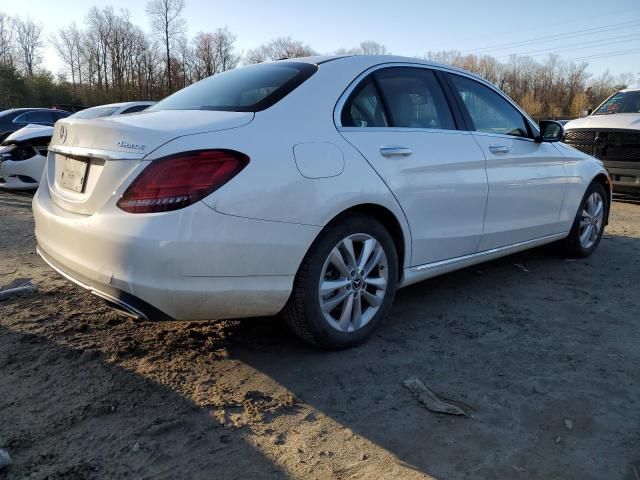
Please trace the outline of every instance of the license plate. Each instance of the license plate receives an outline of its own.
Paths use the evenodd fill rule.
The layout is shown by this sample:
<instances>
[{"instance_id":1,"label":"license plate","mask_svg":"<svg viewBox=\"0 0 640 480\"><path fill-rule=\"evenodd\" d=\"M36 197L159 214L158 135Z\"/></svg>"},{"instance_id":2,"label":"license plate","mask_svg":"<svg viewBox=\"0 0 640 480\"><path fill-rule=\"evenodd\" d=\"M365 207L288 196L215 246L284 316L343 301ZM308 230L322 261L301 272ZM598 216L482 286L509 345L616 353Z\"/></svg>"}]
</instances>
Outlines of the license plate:
<instances>
[{"instance_id":1,"label":"license plate","mask_svg":"<svg viewBox=\"0 0 640 480\"><path fill-rule=\"evenodd\" d=\"M63 188L82 193L84 189L88 165L87 161L66 157L63 170L61 177L61 184Z\"/></svg>"}]
</instances>

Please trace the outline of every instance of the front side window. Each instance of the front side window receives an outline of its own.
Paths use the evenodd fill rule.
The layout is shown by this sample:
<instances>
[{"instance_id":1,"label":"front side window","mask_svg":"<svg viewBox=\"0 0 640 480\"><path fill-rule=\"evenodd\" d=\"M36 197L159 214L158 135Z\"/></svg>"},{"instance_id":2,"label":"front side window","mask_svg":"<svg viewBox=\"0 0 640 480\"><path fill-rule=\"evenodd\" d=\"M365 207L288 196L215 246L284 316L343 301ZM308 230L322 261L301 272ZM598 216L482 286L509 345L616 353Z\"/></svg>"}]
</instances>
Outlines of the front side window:
<instances>
[{"instance_id":1,"label":"front side window","mask_svg":"<svg viewBox=\"0 0 640 480\"><path fill-rule=\"evenodd\" d=\"M341 119L342 126L363 128L368 127L388 127L389 125L382 101L376 86L371 77L367 77L354 91L345 105L342 112Z\"/></svg>"},{"instance_id":2,"label":"front side window","mask_svg":"<svg viewBox=\"0 0 640 480\"><path fill-rule=\"evenodd\" d=\"M640 113L640 91L621 92L616 93L609 98L600 106L597 109L594 113L594 115L602 115L620 113Z\"/></svg>"},{"instance_id":3,"label":"front side window","mask_svg":"<svg viewBox=\"0 0 640 480\"><path fill-rule=\"evenodd\" d=\"M450 75L455 88L468 112L476 131L524 137L529 137L528 129L522 114L500 95L484 85L471 79L457 75Z\"/></svg>"},{"instance_id":4,"label":"front side window","mask_svg":"<svg viewBox=\"0 0 640 480\"><path fill-rule=\"evenodd\" d=\"M392 125L401 128L456 129L455 124L444 94L434 73L428 69L404 67L397 67L380 70L374 74L388 107Z\"/></svg>"},{"instance_id":5,"label":"front side window","mask_svg":"<svg viewBox=\"0 0 640 480\"><path fill-rule=\"evenodd\" d=\"M14 120L17 123L52 123L52 117L50 112L46 111L33 111L25 113Z\"/></svg>"},{"instance_id":6,"label":"front side window","mask_svg":"<svg viewBox=\"0 0 640 480\"><path fill-rule=\"evenodd\" d=\"M255 65L231 70L209 77L177 92L149 108L148 111L167 110L215 110L224 111L255 112L263 110L273 105L291 92L317 71L318 67L312 64L297 62L282 61Z\"/></svg>"},{"instance_id":7,"label":"front side window","mask_svg":"<svg viewBox=\"0 0 640 480\"><path fill-rule=\"evenodd\" d=\"M63 111L57 110L59 111L55 111L51 112L53 116L56 121L62 118L67 118L65 117L69 116L69 112Z\"/></svg>"}]
</instances>

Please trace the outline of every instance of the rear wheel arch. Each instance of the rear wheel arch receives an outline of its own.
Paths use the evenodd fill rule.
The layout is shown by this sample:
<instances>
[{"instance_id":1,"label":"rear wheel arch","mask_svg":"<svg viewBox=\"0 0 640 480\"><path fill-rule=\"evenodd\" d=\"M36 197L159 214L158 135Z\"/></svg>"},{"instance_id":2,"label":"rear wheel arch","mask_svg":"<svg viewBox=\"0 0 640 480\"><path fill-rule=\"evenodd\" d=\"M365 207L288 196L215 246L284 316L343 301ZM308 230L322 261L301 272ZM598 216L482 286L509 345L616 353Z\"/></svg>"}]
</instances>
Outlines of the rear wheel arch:
<instances>
[{"instance_id":1,"label":"rear wheel arch","mask_svg":"<svg viewBox=\"0 0 640 480\"><path fill-rule=\"evenodd\" d=\"M351 215L365 215L373 218L382 224L387 230L393 239L398 258L398 264L399 280L401 279L405 260L410 253L407 250L407 242L409 239L405 233L400 222L395 214L390 210L382 205L370 203L365 203L352 206L335 215L325 226L322 231L318 236L318 238L328 229L334 224Z\"/></svg>"}]
</instances>

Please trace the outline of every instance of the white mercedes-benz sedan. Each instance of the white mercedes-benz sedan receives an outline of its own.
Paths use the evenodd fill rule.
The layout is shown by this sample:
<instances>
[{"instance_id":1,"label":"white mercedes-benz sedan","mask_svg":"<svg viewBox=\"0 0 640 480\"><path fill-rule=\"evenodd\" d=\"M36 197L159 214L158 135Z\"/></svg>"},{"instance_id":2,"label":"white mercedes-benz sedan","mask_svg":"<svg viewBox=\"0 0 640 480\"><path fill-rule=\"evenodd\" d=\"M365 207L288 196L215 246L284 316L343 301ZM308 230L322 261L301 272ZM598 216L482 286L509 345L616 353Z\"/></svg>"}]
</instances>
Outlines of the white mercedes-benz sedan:
<instances>
[{"instance_id":1,"label":"white mercedes-benz sedan","mask_svg":"<svg viewBox=\"0 0 640 480\"><path fill-rule=\"evenodd\" d=\"M391 307L396 289L446 272L547 243L560 240L569 256L584 257L595 251L608 218L611 193L609 176L599 160L561 143L562 127L554 122L535 123L501 91L469 72L416 59L386 56L309 57L255 65L218 74L175 93L142 113L91 120L69 118L56 123L43 180L33 203L39 253L56 271L131 315L151 319L215 319L282 314L301 338L325 348L342 348L360 343L378 326Z\"/></svg>"}]
</instances>

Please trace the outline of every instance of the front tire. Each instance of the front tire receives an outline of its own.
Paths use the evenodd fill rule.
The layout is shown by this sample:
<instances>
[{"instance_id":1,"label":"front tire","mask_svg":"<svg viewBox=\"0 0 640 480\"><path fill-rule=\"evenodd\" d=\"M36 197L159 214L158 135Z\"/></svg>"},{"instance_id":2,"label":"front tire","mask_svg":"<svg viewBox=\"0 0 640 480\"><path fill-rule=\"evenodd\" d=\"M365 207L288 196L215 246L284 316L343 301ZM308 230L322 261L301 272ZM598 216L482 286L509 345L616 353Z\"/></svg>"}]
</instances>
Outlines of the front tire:
<instances>
[{"instance_id":1,"label":"front tire","mask_svg":"<svg viewBox=\"0 0 640 480\"><path fill-rule=\"evenodd\" d=\"M608 197L604 188L601 184L594 182L588 188L582 200L569 235L564 241L565 252L569 257L576 258L583 258L587 257L593 253L597 247L603 235L605 223L609 209Z\"/></svg>"},{"instance_id":2,"label":"front tire","mask_svg":"<svg viewBox=\"0 0 640 480\"><path fill-rule=\"evenodd\" d=\"M296 277L292 294L284 311L285 319L292 330L302 339L320 347L331 349L347 348L363 342L375 329L387 314L393 301L398 279L398 258L394 242L386 228L375 219L362 215L351 215L329 226L313 244L302 263Z\"/></svg>"}]
</instances>

